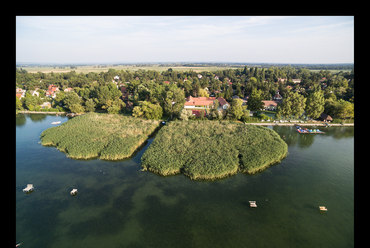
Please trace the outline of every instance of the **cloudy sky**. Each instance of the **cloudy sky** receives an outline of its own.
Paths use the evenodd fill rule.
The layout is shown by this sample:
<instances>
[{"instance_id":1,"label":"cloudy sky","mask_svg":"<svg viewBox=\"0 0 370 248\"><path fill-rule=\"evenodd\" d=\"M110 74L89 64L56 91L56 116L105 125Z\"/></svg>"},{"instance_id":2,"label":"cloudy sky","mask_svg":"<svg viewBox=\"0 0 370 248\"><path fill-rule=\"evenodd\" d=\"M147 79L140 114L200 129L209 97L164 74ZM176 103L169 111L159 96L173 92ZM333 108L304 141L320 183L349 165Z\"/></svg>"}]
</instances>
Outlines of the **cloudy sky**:
<instances>
[{"instance_id":1,"label":"cloudy sky","mask_svg":"<svg viewBox=\"0 0 370 248\"><path fill-rule=\"evenodd\" d=\"M354 63L354 16L218 16L49 16L16 16L16 62L53 63L104 63L127 62L235 62L258 63Z\"/></svg>"}]
</instances>

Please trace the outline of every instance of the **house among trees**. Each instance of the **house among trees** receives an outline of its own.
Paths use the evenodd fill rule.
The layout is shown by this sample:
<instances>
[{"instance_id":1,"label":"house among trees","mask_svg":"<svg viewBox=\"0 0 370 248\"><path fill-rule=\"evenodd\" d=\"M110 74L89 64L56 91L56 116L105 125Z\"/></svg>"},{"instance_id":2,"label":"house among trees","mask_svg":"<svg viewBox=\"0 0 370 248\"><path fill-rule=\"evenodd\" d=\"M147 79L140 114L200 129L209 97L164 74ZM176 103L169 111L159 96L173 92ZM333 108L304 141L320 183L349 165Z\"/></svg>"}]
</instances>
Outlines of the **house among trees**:
<instances>
[{"instance_id":1,"label":"house among trees","mask_svg":"<svg viewBox=\"0 0 370 248\"><path fill-rule=\"evenodd\" d=\"M326 122L330 122L333 121L332 117L331 117L327 114L326 113L322 113L319 118L321 120Z\"/></svg>"},{"instance_id":2,"label":"house among trees","mask_svg":"<svg viewBox=\"0 0 370 248\"><path fill-rule=\"evenodd\" d=\"M196 117L200 117L201 115L201 111L203 111L204 116L202 117L206 117L206 111L202 110L192 110L192 114L196 116Z\"/></svg>"},{"instance_id":3,"label":"house among trees","mask_svg":"<svg viewBox=\"0 0 370 248\"><path fill-rule=\"evenodd\" d=\"M195 97L190 96L186 98L185 99L184 108L200 108L204 109L205 108L209 108L210 103L211 104L214 104L215 99L216 101L216 97L199 97L195 98ZM220 97L217 98L217 99L219 102L219 110L225 109L228 107L230 107L230 105L224 98Z\"/></svg>"},{"instance_id":4,"label":"house among trees","mask_svg":"<svg viewBox=\"0 0 370 248\"><path fill-rule=\"evenodd\" d=\"M16 88L16 95L19 99L23 97L25 97L26 90L24 90L20 88Z\"/></svg>"},{"instance_id":5,"label":"house among trees","mask_svg":"<svg viewBox=\"0 0 370 248\"><path fill-rule=\"evenodd\" d=\"M49 102L45 102L39 106L42 106L40 107L44 109L45 108L51 108L51 103Z\"/></svg>"},{"instance_id":6,"label":"house among trees","mask_svg":"<svg viewBox=\"0 0 370 248\"><path fill-rule=\"evenodd\" d=\"M65 89L64 88L64 92L68 92L73 90L73 89L69 87Z\"/></svg>"},{"instance_id":7,"label":"house among trees","mask_svg":"<svg viewBox=\"0 0 370 248\"><path fill-rule=\"evenodd\" d=\"M295 83L300 83L301 81L301 79L292 79L292 82Z\"/></svg>"},{"instance_id":8,"label":"house among trees","mask_svg":"<svg viewBox=\"0 0 370 248\"><path fill-rule=\"evenodd\" d=\"M272 101L266 100L261 101L264 103L264 109L267 110L276 110L279 103L281 103L281 101L272 100L274 101Z\"/></svg>"},{"instance_id":9,"label":"house among trees","mask_svg":"<svg viewBox=\"0 0 370 248\"><path fill-rule=\"evenodd\" d=\"M274 100L282 100L282 97L279 93L279 91L277 91L276 95L275 95L271 98Z\"/></svg>"},{"instance_id":10,"label":"house among trees","mask_svg":"<svg viewBox=\"0 0 370 248\"><path fill-rule=\"evenodd\" d=\"M230 105L223 97L220 97L216 99L218 100L220 105L222 109L228 109L226 108L230 107Z\"/></svg>"},{"instance_id":11,"label":"house among trees","mask_svg":"<svg viewBox=\"0 0 370 248\"><path fill-rule=\"evenodd\" d=\"M31 90L28 92L32 95L30 96L35 96L39 97L39 92L38 92L35 90Z\"/></svg>"},{"instance_id":12,"label":"house among trees","mask_svg":"<svg viewBox=\"0 0 370 248\"><path fill-rule=\"evenodd\" d=\"M213 104L214 100L216 100L216 97L199 97L195 98L195 97L190 96L184 99L186 100L186 101L184 105L184 108L208 108L211 103Z\"/></svg>"},{"instance_id":13,"label":"house among trees","mask_svg":"<svg viewBox=\"0 0 370 248\"><path fill-rule=\"evenodd\" d=\"M45 96L46 96L50 97L55 98L56 94L56 91L59 91L59 88L56 86L52 84L48 86L48 90L45 92Z\"/></svg>"}]
</instances>

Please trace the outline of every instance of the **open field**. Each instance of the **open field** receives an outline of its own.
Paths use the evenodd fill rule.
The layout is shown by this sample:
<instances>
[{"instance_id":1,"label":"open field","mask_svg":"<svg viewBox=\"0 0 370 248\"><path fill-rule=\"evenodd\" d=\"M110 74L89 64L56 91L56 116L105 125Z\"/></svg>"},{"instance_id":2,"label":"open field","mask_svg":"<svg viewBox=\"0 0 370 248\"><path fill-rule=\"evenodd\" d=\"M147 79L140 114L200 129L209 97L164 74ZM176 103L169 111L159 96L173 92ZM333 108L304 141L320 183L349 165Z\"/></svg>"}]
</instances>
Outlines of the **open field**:
<instances>
[{"instance_id":1,"label":"open field","mask_svg":"<svg viewBox=\"0 0 370 248\"><path fill-rule=\"evenodd\" d=\"M107 72L111 68L117 70L128 70L135 71L140 69L145 70L150 70L165 71L171 68L178 71L187 71L192 70L197 72L208 71L213 71L227 69L235 69L238 67L227 67L229 66L221 67L204 67L170 66L140 66L126 65L110 66L102 68L97 68L97 66L89 65L84 66L77 66L77 69L69 69L69 67L65 67L64 69L58 68L58 66L54 67L46 66L33 66L21 67L25 70L30 73L36 73L40 71L44 73L51 73L49 72L60 73L69 72L73 70L77 73L82 73L86 74L90 72Z\"/></svg>"}]
</instances>

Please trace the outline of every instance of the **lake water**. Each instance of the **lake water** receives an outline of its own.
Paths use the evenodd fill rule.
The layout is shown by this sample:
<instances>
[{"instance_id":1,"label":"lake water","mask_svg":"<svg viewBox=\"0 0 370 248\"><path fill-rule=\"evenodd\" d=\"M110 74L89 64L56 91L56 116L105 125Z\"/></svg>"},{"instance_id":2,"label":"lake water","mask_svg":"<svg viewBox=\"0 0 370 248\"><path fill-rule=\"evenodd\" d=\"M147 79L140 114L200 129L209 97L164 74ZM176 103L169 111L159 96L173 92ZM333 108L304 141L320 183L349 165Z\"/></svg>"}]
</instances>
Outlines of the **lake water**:
<instances>
[{"instance_id":1,"label":"lake water","mask_svg":"<svg viewBox=\"0 0 370 248\"><path fill-rule=\"evenodd\" d=\"M95 160L84 161L68 159L65 154L52 147L43 147L39 142L39 135L46 129L53 126L50 122L57 121L65 122L69 119L64 116L17 114L16 122L16 243L23 242L21 248L34 247L80 247L254 247L354 247L354 127L340 127L320 128L326 134L297 134L293 127L279 126L270 126L285 139L289 146L289 155L281 162L256 175L241 174L214 182L193 181L182 175L163 177L147 171L140 172L140 158L152 141L148 140L148 144L132 158L124 161L114 162ZM33 183L35 190L30 194L25 194L21 191L28 183ZM255 210L249 207L249 200L255 200L258 206ZM329 210L325 213L320 213L318 208L321 204ZM78 194L74 197L68 193L74 188L78 188Z\"/></svg>"}]
</instances>

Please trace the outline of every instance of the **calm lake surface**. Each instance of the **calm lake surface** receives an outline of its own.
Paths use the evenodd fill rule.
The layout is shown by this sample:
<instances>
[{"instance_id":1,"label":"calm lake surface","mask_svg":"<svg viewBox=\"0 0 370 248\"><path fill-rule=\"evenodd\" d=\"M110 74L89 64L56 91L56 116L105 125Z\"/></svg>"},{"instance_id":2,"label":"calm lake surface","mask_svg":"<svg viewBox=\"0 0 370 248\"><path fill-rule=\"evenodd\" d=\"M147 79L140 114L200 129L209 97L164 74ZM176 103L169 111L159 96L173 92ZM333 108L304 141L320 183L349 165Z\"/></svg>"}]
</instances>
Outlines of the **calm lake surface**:
<instances>
[{"instance_id":1,"label":"calm lake surface","mask_svg":"<svg viewBox=\"0 0 370 248\"><path fill-rule=\"evenodd\" d=\"M68 117L37 114L17 114L16 122L16 243L23 242L21 247L80 247L271 247L354 247L354 127L319 127L326 134L297 134L294 127L280 126L270 126L285 139L289 146L289 156L279 164L275 165L256 175L241 174L214 182L193 181L182 175L166 177L159 176L147 171L140 172L140 158L154 139L149 139L147 145L132 158L124 161L114 162L98 160L74 160L67 158L65 154L52 147L44 147L38 143L40 134L46 129L53 126L51 122L56 121L67 122ZM35 190L30 194L25 194L21 191L28 183L33 183ZM249 200L255 200L258 206L255 210L249 207ZM317 210L321 204L329 210L323 214ZM77 188L79 193L75 196L68 194L73 188Z\"/></svg>"}]
</instances>

